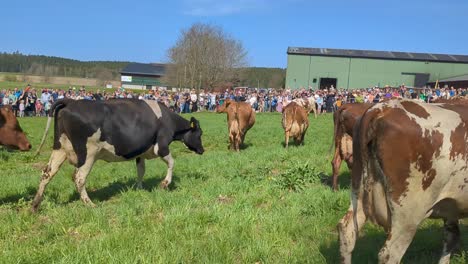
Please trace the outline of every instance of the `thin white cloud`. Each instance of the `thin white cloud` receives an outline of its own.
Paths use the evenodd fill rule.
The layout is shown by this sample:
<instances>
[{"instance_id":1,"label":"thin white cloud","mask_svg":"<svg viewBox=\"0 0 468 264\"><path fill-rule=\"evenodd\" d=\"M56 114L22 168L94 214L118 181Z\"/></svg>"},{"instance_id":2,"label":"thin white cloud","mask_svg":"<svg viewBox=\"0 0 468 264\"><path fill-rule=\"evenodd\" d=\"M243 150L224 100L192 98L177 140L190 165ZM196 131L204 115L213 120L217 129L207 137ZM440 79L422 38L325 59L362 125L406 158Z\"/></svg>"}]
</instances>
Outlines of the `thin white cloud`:
<instances>
[{"instance_id":1,"label":"thin white cloud","mask_svg":"<svg viewBox=\"0 0 468 264\"><path fill-rule=\"evenodd\" d=\"M265 7L269 4L268 0L204 0L185 0L184 3L184 14L195 16L224 16L242 13L260 9Z\"/></svg>"}]
</instances>

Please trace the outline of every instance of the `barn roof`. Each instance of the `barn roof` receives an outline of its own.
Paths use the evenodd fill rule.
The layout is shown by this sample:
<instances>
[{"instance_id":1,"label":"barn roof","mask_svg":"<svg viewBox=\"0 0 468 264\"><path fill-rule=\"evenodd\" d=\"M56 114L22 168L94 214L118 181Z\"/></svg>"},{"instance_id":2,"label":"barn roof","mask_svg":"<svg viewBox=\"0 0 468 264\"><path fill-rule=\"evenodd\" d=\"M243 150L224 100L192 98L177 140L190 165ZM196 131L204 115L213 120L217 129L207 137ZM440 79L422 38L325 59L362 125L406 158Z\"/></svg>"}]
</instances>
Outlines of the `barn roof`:
<instances>
[{"instance_id":1,"label":"barn roof","mask_svg":"<svg viewBox=\"0 0 468 264\"><path fill-rule=\"evenodd\" d=\"M423 53L402 52L390 51L359 50L345 49L314 48L296 47L288 47L287 54L320 56L362 58L384 59L393 60L427 61L434 62L466 63L468 63L468 55L451 55L445 54Z\"/></svg>"},{"instance_id":2,"label":"barn roof","mask_svg":"<svg viewBox=\"0 0 468 264\"><path fill-rule=\"evenodd\" d=\"M146 75L163 76L165 73L165 68L166 68L164 64L160 64L152 63L154 64L136 63L129 63L127 66L122 69L120 73L123 74L135 74Z\"/></svg>"}]
</instances>

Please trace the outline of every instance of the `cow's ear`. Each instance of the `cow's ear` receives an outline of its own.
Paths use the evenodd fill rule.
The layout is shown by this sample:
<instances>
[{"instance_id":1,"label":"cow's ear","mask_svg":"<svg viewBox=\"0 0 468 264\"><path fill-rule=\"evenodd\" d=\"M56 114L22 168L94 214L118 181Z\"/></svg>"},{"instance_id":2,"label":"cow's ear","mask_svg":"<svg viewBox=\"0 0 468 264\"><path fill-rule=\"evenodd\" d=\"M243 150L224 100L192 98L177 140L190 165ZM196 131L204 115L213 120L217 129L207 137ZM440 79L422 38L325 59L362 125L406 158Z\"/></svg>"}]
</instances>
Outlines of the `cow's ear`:
<instances>
[{"instance_id":1,"label":"cow's ear","mask_svg":"<svg viewBox=\"0 0 468 264\"><path fill-rule=\"evenodd\" d=\"M190 126L192 129L196 129L198 126L198 121L193 117L191 117L190 122Z\"/></svg>"}]
</instances>

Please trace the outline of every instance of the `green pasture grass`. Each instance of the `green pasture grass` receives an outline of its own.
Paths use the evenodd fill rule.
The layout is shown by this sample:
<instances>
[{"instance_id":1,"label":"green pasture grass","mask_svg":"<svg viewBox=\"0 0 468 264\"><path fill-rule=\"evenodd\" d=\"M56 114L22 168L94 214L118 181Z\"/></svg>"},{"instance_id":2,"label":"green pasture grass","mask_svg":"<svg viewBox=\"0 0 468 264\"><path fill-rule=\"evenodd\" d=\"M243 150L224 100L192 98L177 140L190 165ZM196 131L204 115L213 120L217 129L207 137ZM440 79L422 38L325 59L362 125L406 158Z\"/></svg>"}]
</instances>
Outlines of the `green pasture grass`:
<instances>
[{"instance_id":1,"label":"green pasture grass","mask_svg":"<svg viewBox=\"0 0 468 264\"><path fill-rule=\"evenodd\" d=\"M36 191L43 166L48 162L52 143L52 133L50 133L43 151L38 158L32 158L45 128L46 118L20 118L20 123L33 145L33 151L25 153L0 151L0 171L2 183L0 187L0 263L266 263L339 263L339 247L336 225L349 206L349 173L343 165L339 192L333 192L327 184L331 172L329 148L332 142L333 125L331 114L321 115L316 119L311 116L304 146L293 146L284 150L280 113L257 114L256 124L246 135L246 147L239 153L228 151L227 124L225 114L195 113L203 129L204 155L198 155L189 151L178 141L170 145L175 160L174 179L168 191L159 189L158 184L165 176L166 166L160 159L147 161L143 190L135 190L136 170L134 161L115 163L97 162L88 178L87 190L97 208L89 208L80 201L71 178L73 167L66 163L48 186L39 213L29 213L30 203ZM403 260L404 263L436 263L442 248L443 233L440 220L428 220L423 223ZM360 235L353 257L353 263L377 263L377 254L385 239L385 234L381 228L368 224ZM452 258L452 263L466 263L468 251L467 226L462 225L463 253Z\"/></svg>"}]
</instances>

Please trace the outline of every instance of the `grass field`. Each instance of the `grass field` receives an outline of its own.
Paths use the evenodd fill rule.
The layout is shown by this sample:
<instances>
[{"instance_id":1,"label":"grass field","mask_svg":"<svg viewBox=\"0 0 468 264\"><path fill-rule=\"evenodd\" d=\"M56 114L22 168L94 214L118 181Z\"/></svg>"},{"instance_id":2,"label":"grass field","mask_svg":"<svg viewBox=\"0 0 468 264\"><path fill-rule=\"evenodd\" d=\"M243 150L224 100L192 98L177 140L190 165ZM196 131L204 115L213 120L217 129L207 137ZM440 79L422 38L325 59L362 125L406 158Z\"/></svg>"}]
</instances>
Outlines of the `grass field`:
<instances>
[{"instance_id":1,"label":"grass field","mask_svg":"<svg viewBox=\"0 0 468 264\"><path fill-rule=\"evenodd\" d=\"M45 127L46 118L21 118L20 122L33 145L33 152L25 153L0 151L2 183L0 187L0 263L257 263L339 263L338 237L335 226L349 205L349 173L343 165L343 175L340 179L341 191L334 193L325 182L331 173L329 149L332 141L332 115L322 115L316 119L310 118L311 124L303 146L284 149L280 114L257 114L257 122L246 136L246 148L239 154L227 150L228 141L225 115L210 113L196 113L204 132L203 137L205 152L202 156L187 151L178 141L170 145L175 159L174 180L168 192L157 187L165 175L166 165L160 160L147 161L143 190L135 190L136 171L135 162L110 163L97 162L87 181L88 194L98 207L89 209L80 201L71 178L73 167L66 163L46 189L43 203L38 214L31 214L28 209L37 187L42 169L49 157L52 141L51 132L43 153L36 159L32 158ZM441 221L426 220L420 228L404 259L404 263L436 263L442 248L442 234ZM368 224L361 233L353 257L354 263L377 263L377 254L385 239L383 229ZM462 224L463 253L452 258L452 263L466 263L468 259L468 228Z\"/></svg>"}]
</instances>

